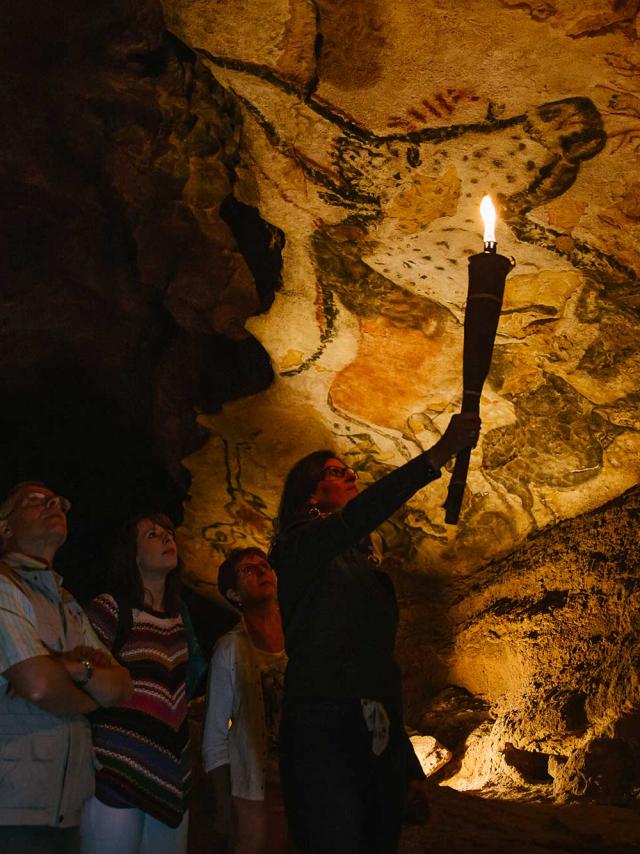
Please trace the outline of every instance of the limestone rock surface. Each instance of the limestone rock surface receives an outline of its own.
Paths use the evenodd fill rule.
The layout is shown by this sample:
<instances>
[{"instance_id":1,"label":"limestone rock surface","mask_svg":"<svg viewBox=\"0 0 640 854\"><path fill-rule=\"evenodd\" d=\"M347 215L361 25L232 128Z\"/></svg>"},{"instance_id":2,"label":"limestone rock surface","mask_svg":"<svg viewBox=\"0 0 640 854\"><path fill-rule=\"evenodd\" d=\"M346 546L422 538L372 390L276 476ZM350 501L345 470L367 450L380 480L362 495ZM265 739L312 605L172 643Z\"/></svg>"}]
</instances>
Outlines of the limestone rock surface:
<instances>
[{"instance_id":1,"label":"limestone rock surface","mask_svg":"<svg viewBox=\"0 0 640 854\"><path fill-rule=\"evenodd\" d=\"M120 0L87 4L71 0L63 9L29 0L7 9L0 39L2 138L0 225L0 394L2 398L0 490L26 478L44 479L73 501L71 548L81 584L106 558L114 527L142 507L160 506L178 518L189 477L180 460L203 441L203 429L196 424L194 406L218 409L222 401L269 385L272 373L267 354L244 328L246 318L269 304L280 275L268 256L279 240L253 208L241 205L230 195L241 124L238 104L187 46L167 32L158 2L149 0L133 4ZM252 253L242 254L247 232L252 232Z\"/></svg>"},{"instance_id":2,"label":"limestone rock surface","mask_svg":"<svg viewBox=\"0 0 640 854\"><path fill-rule=\"evenodd\" d=\"M638 321L639 237L637 151L640 60L636 4L571 0L531 3L430 0L347 4L323 0L246 0L236 3L162 0L168 28L192 48L234 101L243 119L234 193L284 233L283 285L270 309L246 324L270 354L276 377L268 391L225 407L223 414L200 419L212 435L206 447L186 462L193 475L193 496L183 532L189 559L203 583L215 584L215 567L232 544L268 540L283 477L294 461L316 447L329 445L362 473L365 484L434 442L460 404L462 332L468 256L482 249L479 201L489 191L498 204L498 248L518 262L508 281L492 370L482 399L483 437L472 459L468 490L458 528L444 526L442 508L448 477L423 492L382 533L385 547L432 574L467 573L516 547L530 534L607 502L638 482L640 467Z\"/></svg>"},{"instance_id":3,"label":"limestone rock surface","mask_svg":"<svg viewBox=\"0 0 640 854\"><path fill-rule=\"evenodd\" d=\"M469 0L364 0L356 5L329 0L153 0L66 4L64 11L28 0L13 7L11 25L0 32L3 216L0 369L6 471L48 473L103 529L131 511L141 469L155 472L136 497L179 507L191 474L191 493L180 533L188 583L214 596L217 566L232 545L268 544L283 479L293 462L311 450L329 446L359 471L364 487L435 441L459 406L467 257L482 249L479 198L490 191L498 205L498 248L518 261L508 281L492 367L482 400L483 429L458 527L444 526L445 474L378 530L378 546L398 588L402 618L398 643L409 724L452 751L439 779L459 788L627 805L637 797L640 761L638 483L640 468L639 270L640 220L640 46L637 0ZM633 830L613 811L626 842Z\"/></svg>"},{"instance_id":4,"label":"limestone rock surface","mask_svg":"<svg viewBox=\"0 0 640 854\"><path fill-rule=\"evenodd\" d=\"M378 530L379 545L398 584L403 618L399 640L409 718L453 752L455 759L440 772L454 786L621 803L633 798L640 782L629 758L636 749L638 626L637 484L640 472L639 244L638 121L640 98L638 4L568 0L549 2L402 0L395 4L280 1L243 0L232 9L222 1L162 0L168 27L192 47L237 105L244 121L234 193L284 232L283 285L269 311L246 324L270 354L276 377L268 390L200 418L211 439L186 462L194 478L182 533L194 584L215 591L215 567L232 545L268 543L282 482L293 462L314 448L329 447L360 473L364 486L434 442L459 406L467 258L482 249L478 205L486 191L497 201L499 250L517 259L508 281L491 370L481 403L483 435L473 457L460 525L445 527L442 508L448 476L433 484Z\"/></svg>"},{"instance_id":5,"label":"limestone rock surface","mask_svg":"<svg viewBox=\"0 0 640 854\"><path fill-rule=\"evenodd\" d=\"M436 737L455 757L441 772L440 780L463 790L488 788L495 794L535 792L540 796L568 800L584 796L601 803L632 803L640 790L640 696L639 663L640 563L640 492L636 489L606 507L562 523L536 537L509 557L489 564L469 577L450 581L428 607L426 589L401 598L405 623L423 625L422 641L416 642L416 633L401 635L401 658L412 688L407 706L420 732ZM448 681L431 700L424 701L409 675L425 657L422 644L441 659L440 679ZM432 690L439 687L434 667L428 677Z\"/></svg>"},{"instance_id":6,"label":"limestone rock surface","mask_svg":"<svg viewBox=\"0 0 640 854\"><path fill-rule=\"evenodd\" d=\"M427 777L434 773L449 762L452 754L432 736L412 735L411 740L412 745L423 771Z\"/></svg>"},{"instance_id":7,"label":"limestone rock surface","mask_svg":"<svg viewBox=\"0 0 640 854\"><path fill-rule=\"evenodd\" d=\"M637 492L640 471L639 244L638 121L640 98L638 4L571 0L548 2L401 0L397 4L278 1L244 0L231 10L228 3L162 0L168 28L191 46L238 106L243 125L234 193L284 233L283 286L270 309L246 324L269 352L276 378L268 390L199 419L211 437L186 463L192 474L192 497L181 532L194 584L215 592L215 568L232 545L268 543L282 483L293 462L314 448L329 447L360 473L364 486L434 442L459 406L467 258L482 249L478 205L486 191L497 201L499 250L516 258L517 266L508 278L491 372L481 402L483 435L473 457L460 525L445 527L442 508L449 477L432 484L378 530L379 546L399 588L402 616L399 644L409 716L420 731L438 738L455 756L441 773L457 786L625 803L639 786L629 761L638 706Z\"/></svg>"}]
</instances>

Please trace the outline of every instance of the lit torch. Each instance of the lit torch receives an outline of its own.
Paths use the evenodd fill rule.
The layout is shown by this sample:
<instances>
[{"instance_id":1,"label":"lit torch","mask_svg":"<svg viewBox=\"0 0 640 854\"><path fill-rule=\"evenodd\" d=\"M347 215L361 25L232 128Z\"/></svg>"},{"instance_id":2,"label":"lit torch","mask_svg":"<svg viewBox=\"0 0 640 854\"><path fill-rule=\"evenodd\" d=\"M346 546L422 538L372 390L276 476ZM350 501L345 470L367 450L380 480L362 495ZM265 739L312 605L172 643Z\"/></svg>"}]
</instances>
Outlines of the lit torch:
<instances>
[{"instance_id":1,"label":"lit torch","mask_svg":"<svg viewBox=\"0 0 640 854\"><path fill-rule=\"evenodd\" d=\"M498 254L495 233L496 213L490 196L484 196L480 209L484 224L484 252L469 257L468 276L468 292L464 325L463 372L463 391L461 411L478 413L482 389L489 371L497 327L502 305L506 276L515 264L514 260ZM457 455L445 505L445 521L449 524L457 524L466 483L471 451L470 447Z\"/></svg>"},{"instance_id":2,"label":"lit torch","mask_svg":"<svg viewBox=\"0 0 640 854\"><path fill-rule=\"evenodd\" d=\"M496 213L495 208L489 195L485 195L481 202L480 211L484 226L484 252L496 253L497 245L495 237L495 233Z\"/></svg>"}]
</instances>

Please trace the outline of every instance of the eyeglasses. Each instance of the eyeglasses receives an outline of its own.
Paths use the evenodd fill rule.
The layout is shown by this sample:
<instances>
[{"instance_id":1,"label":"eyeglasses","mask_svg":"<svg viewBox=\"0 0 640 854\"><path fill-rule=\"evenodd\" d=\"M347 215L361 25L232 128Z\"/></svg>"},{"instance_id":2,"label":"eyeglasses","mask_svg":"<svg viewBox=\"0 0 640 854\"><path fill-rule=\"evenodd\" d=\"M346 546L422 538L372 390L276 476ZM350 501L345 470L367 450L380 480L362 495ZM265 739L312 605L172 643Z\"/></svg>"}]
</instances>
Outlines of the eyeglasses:
<instances>
[{"instance_id":1,"label":"eyeglasses","mask_svg":"<svg viewBox=\"0 0 640 854\"><path fill-rule=\"evenodd\" d=\"M357 481L358 477L358 473L353 469L349 467L335 466L328 466L323 469L323 479L328 480L343 480L346 476L348 474L352 475Z\"/></svg>"},{"instance_id":2,"label":"eyeglasses","mask_svg":"<svg viewBox=\"0 0 640 854\"><path fill-rule=\"evenodd\" d=\"M71 502L63 496L47 494L40 492L30 492L14 505L5 518L18 510L31 508L46 509L57 505L66 516L71 507Z\"/></svg>"},{"instance_id":3,"label":"eyeglasses","mask_svg":"<svg viewBox=\"0 0 640 854\"><path fill-rule=\"evenodd\" d=\"M242 565L237 568L237 573L245 577L249 577L256 574L260 570L267 572L272 571L272 567L266 562L260 562L258 563L253 563Z\"/></svg>"}]
</instances>

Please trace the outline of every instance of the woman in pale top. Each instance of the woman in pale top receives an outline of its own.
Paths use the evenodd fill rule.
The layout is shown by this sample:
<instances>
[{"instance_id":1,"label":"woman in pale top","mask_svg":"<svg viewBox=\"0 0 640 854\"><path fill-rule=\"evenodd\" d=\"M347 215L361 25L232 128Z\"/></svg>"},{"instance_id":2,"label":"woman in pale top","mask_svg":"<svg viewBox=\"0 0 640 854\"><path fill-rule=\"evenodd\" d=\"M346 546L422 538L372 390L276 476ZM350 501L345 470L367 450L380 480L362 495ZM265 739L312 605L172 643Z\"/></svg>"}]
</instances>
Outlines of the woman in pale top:
<instances>
[{"instance_id":1,"label":"woman in pale top","mask_svg":"<svg viewBox=\"0 0 640 854\"><path fill-rule=\"evenodd\" d=\"M242 618L236 627L221 638L216 645L211 661L203 742L203 765L216 791L216 828L226 838L235 854L279 854L287 850L287 828L280 788L278 738L283 695L284 676L287 660L277 599L276 577L263 551L255 547L234 549L220 567L218 577L219 592L240 610Z\"/></svg>"}]
</instances>

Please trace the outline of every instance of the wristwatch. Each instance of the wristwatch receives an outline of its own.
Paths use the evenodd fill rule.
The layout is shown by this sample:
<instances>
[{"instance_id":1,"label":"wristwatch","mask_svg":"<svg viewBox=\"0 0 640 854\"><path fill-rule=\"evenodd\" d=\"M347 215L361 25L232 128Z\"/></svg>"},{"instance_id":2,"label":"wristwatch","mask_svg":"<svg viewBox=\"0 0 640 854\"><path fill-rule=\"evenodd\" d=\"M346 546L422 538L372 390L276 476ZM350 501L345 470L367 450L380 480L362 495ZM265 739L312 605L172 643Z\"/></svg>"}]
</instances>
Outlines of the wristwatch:
<instances>
[{"instance_id":1,"label":"wristwatch","mask_svg":"<svg viewBox=\"0 0 640 854\"><path fill-rule=\"evenodd\" d=\"M88 659L80 659L79 662L85 667L85 672L81 679L75 680L76 685L79 687L83 687L89 682L92 677L94 672L93 667L91 663Z\"/></svg>"}]
</instances>

